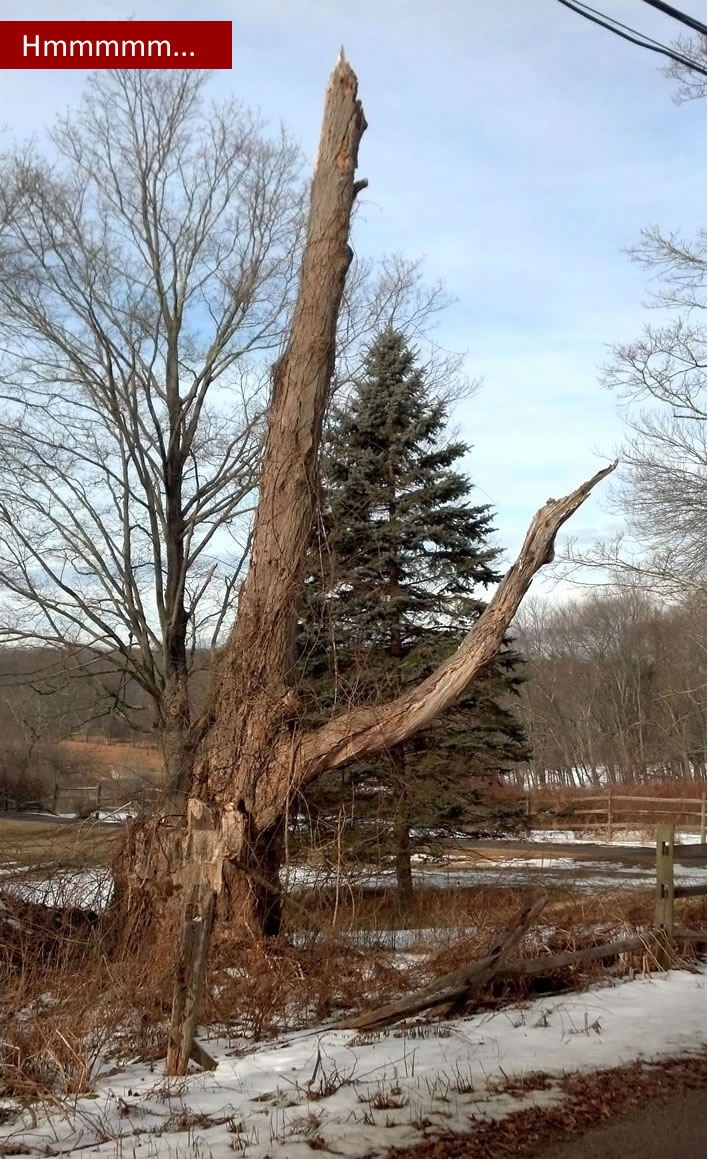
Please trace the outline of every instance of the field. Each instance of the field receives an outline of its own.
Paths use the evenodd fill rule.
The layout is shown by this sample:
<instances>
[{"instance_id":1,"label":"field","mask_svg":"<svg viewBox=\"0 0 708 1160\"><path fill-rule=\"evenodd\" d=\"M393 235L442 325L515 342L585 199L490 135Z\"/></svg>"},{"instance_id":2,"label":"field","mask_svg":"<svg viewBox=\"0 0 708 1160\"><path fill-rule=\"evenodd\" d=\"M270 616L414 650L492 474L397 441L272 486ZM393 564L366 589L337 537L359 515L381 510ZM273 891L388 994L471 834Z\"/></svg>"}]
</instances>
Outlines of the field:
<instances>
[{"instance_id":1,"label":"field","mask_svg":"<svg viewBox=\"0 0 708 1160\"><path fill-rule=\"evenodd\" d=\"M0 814L0 847L2 863L19 863L25 865L55 863L61 866L79 867L109 864L119 848L123 834L123 826L98 822L93 819L79 820L66 820L38 815L10 816Z\"/></svg>"}]
</instances>

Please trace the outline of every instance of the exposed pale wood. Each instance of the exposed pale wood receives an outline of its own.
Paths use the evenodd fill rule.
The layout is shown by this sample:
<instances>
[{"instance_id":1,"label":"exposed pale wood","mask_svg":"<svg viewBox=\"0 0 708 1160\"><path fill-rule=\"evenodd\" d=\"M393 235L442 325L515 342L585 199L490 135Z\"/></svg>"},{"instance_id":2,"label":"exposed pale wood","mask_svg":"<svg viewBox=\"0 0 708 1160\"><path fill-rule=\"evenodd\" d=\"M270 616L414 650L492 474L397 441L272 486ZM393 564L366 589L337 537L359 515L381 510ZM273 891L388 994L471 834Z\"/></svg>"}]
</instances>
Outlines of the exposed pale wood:
<instances>
[{"instance_id":1,"label":"exposed pale wood","mask_svg":"<svg viewBox=\"0 0 708 1160\"><path fill-rule=\"evenodd\" d=\"M196 1026L204 980L216 899L215 891L205 884L193 884L187 895L176 964L171 1023L168 1044L166 1069L168 1074L186 1074L186 1065L194 1050L194 1031Z\"/></svg>"},{"instance_id":2,"label":"exposed pale wood","mask_svg":"<svg viewBox=\"0 0 708 1160\"><path fill-rule=\"evenodd\" d=\"M385 1026L426 1009L456 1002L465 1001L495 975L545 906L548 897L543 893L531 901L504 931L488 955L474 963L459 968L443 976L433 984L401 999L385 1005L375 1010L341 1022L338 1026L344 1028L361 1029Z\"/></svg>"}]
</instances>

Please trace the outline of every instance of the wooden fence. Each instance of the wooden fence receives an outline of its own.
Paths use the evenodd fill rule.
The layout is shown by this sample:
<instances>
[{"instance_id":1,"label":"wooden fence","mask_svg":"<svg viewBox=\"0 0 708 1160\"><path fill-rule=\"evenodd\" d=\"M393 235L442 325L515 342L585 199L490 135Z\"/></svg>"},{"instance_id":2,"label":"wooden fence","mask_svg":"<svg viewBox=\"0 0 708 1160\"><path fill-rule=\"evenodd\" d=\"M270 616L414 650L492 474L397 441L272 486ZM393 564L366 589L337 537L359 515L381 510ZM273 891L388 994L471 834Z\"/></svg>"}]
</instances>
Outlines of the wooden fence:
<instances>
[{"instance_id":1,"label":"wooden fence","mask_svg":"<svg viewBox=\"0 0 708 1160\"><path fill-rule=\"evenodd\" d=\"M674 919L674 903L677 898L703 896L708 893L708 883L704 882L691 885L676 885L674 881L674 857L675 829L673 825L659 825L657 829L656 848L656 891L654 929L665 944L667 956L671 945L676 937L684 933L677 930Z\"/></svg>"},{"instance_id":2,"label":"wooden fence","mask_svg":"<svg viewBox=\"0 0 708 1160\"><path fill-rule=\"evenodd\" d=\"M133 809L142 812L161 797L161 791L153 786L142 786L137 789L126 790L110 779L110 781L99 781L94 785L62 786L55 784L50 794L32 802L18 802L4 789L0 800L0 808L6 812L18 809L39 808L58 814L64 812L77 813L83 816L91 813L123 809Z\"/></svg>"},{"instance_id":3,"label":"wooden fence","mask_svg":"<svg viewBox=\"0 0 708 1160\"><path fill-rule=\"evenodd\" d=\"M602 830L611 842L614 833L629 826L653 828L661 820L661 824L666 819L677 830L692 832L698 831L702 842L706 842L706 792L695 798L658 797L647 795L621 794L610 788L604 794L588 796L565 803L553 814L553 824L558 826L567 825L568 829L595 831ZM530 816L538 814L540 803L530 794L527 798L527 811ZM583 817L590 816L596 819L588 821L576 821L577 816Z\"/></svg>"}]
</instances>

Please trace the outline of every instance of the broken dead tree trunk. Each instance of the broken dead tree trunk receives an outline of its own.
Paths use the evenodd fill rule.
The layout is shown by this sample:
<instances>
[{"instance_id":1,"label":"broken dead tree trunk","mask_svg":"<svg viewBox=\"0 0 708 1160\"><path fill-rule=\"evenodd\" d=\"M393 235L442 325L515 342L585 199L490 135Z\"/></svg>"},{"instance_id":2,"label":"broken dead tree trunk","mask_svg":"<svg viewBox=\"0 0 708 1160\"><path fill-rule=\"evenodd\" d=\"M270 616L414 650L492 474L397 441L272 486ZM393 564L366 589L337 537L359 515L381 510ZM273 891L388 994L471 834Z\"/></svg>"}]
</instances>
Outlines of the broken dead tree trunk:
<instances>
[{"instance_id":1,"label":"broken dead tree trunk","mask_svg":"<svg viewBox=\"0 0 708 1160\"><path fill-rule=\"evenodd\" d=\"M327 89L320 142L311 189L307 234L292 325L286 349L274 367L250 563L215 691L210 725L195 764L189 807L199 799L211 820L211 836L200 835L199 866L184 867L182 888L200 887L196 894L188 893L183 910L180 963L173 1004L168 1074L185 1074L194 1035L214 907L223 912L221 893L237 901L236 923L247 930L249 906L256 935L279 924L278 846L297 753L297 701L291 687L294 669L297 611L316 499L316 468L323 418L335 364L336 329L346 276L353 255L348 242L353 201L366 182L354 181L360 141L366 127L355 75L341 53ZM197 913L208 936L196 946L189 930ZM192 819L198 821L198 811L188 809L186 851L190 859Z\"/></svg>"},{"instance_id":2,"label":"broken dead tree trunk","mask_svg":"<svg viewBox=\"0 0 708 1160\"><path fill-rule=\"evenodd\" d=\"M408 1016L430 1009L444 1007L447 1014L451 1005L462 1006L498 972L546 904L547 897L544 893L527 904L512 923L507 927L487 956L477 962L452 971L429 986L411 995L354 1018L343 1021L336 1026L342 1028L363 1030L386 1026Z\"/></svg>"}]
</instances>

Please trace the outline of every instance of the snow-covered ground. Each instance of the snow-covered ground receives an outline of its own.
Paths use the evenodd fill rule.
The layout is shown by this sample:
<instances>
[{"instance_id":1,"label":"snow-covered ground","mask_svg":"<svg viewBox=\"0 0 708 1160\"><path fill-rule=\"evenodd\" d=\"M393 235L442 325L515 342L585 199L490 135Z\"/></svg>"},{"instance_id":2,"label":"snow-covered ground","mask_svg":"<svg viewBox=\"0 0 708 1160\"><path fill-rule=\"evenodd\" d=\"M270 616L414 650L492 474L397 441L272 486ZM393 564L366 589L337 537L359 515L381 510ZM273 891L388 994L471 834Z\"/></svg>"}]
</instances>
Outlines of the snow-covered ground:
<instances>
[{"instance_id":1,"label":"snow-covered ground","mask_svg":"<svg viewBox=\"0 0 708 1160\"><path fill-rule=\"evenodd\" d=\"M28 872L26 867L13 863L0 867L0 885L2 889L26 901L52 907L75 907L100 912L109 904L113 888L113 879L110 869L103 867L72 869L64 868L60 869L50 868L44 873L40 870Z\"/></svg>"},{"instance_id":2,"label":"snow-covered ground","mask_svg":"<svg viewBox=\"0 0 708 1160\"><path fill-rule=\"evenodd\" d=\"M191 1075L183 1080L165 1080L162 1063L150 1066L137 1061L118 1068L107 1059L90 1095L52 1102L25 1112L4 1101L0 1139L0 1154L57 1155L68 1157L336 1157L384 1156L394 1147L402 1149L449 1129L464 1132L470 1116L498 1118L532 1104L548 1106L563 1099L558 1083L518 1096L502 1090L509 1079L537 1071L559 1078L565 1073L621 1066L635 1060L701 1052L705 1041L705 972L672 971L666 974L595 987L584 993L538 1000L435 1025L363 1035L323 1026L259 1045L215 1039L203 1028L200 1036L219 1063L216 1070Z\"/></svg>"},{"instance_id":3,"label":"snow-covered ground","mask_svg":"<svg viewBox=\"0 0 708 1160\"><path fill-rule=\"evenodd\" d=\"M575 844L608 844L626 846L650 846L655 843L656 827L644 830L613 828L612 839L608 838L605 828L599 826L597 832L593 834L585 830L581 831L566 829L531 830L524 840L542 843ZM692 830L685 830L678 826L674 828L676 842L682 844L699 844L701 840L699 832Z\"/></svg>"}]
</instances>

